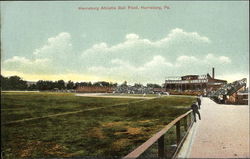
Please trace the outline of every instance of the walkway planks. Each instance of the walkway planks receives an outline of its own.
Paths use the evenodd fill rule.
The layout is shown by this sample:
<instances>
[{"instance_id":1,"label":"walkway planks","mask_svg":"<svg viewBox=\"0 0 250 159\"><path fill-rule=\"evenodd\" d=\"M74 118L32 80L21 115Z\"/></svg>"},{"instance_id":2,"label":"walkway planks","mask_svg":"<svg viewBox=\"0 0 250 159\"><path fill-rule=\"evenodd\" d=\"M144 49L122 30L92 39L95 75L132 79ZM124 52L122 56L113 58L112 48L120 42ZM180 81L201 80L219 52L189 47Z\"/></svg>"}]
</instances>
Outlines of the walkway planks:
<instances>
[{"instance_id":1,"label":"walkway planks","mask_svg":"<svg viewBox=\"0 0 250 159\"><path fill-rule=\"evenodd\" d=\"M201 108L201 116L202 120L198 120L194 125L185 142L181 150L178 155L178 158L250 158L249 146L250 140L249 136L250 132L249 127L249 105L223 105L217 104L208 98L203 98Z\"/></svg>"}]
</instances>

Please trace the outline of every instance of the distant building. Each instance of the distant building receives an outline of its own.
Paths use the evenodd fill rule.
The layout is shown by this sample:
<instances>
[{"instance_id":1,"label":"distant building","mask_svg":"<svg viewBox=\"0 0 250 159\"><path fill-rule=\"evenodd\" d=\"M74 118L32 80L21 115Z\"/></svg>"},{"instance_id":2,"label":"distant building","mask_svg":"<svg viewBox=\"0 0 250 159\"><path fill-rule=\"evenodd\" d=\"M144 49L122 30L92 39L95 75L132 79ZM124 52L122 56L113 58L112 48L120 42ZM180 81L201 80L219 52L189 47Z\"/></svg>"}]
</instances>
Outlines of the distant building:
<instances>
[{"instance_id":1,"label":"distant building","mask_svg":"<svg viewBox=\"0 0 250 159\"><path fill-rule=\"evenodd\" d=\"M216 90L222 86L222 85L227 84L227 80L215 79L214 74L214 67L212 70L212 78L209 74L205 75L189 75L178 77L168 77L165 81L164 87L166 91L170 93L171 94L180 94L199 95L197 94L207 95L207 93L212 91Z\"/></svg>"}]
</instances>

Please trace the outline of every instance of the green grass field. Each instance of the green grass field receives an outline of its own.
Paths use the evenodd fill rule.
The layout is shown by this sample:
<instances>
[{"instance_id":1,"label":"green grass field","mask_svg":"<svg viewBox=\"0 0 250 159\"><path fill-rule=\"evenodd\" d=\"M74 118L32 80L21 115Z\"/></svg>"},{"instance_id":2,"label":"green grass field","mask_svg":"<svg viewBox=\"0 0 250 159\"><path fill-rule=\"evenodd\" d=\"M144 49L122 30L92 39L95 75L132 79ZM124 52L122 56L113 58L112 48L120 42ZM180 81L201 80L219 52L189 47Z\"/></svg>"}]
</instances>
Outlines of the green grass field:
<instances>
[{"instance_id":1,"label":"green grass field","mask_svg":"<svg viewBox=\"0 0 250 159\"><path fill-rule=\"evenodd\" d=\"M2 124L1 149L5 158L19 158L58 157L96 156L124 156L145 141L171 121L188 110L194 98L186 97L172 97L170 96L152 99L107 98L95 97L85 97L75 96L69 93L2 93L1 100L1 112ZM75 113L36 119L38 117L45 117L49 115L54 115L68 112L75 112ZM22 121L22 119L34 118L34 120L26 121ZM20 120L20 122L9 124L3 124Z\"/></svg>"}]
</instances>

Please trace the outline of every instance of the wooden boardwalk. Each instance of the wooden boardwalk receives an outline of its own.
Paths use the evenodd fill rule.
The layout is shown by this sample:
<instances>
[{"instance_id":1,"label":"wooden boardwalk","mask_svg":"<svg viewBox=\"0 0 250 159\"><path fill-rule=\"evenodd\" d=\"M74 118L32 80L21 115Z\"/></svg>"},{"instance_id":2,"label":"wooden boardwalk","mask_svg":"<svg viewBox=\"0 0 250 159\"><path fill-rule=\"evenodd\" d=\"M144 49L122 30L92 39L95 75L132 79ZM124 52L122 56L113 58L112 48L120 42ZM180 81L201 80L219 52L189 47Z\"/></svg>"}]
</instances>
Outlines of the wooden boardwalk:
<instances>
[{"instance_id":1,"label":"wooden boardwalk","mask_svg":"<svg viewBox=\"0 0 250 159\"><path fill-rule=\"evenodd\" d=\"M250 132L249 125L249 105L225 105L217 104L208 98L203 98L200 113L201 111L201 120L197 120L190 132L182 148L177 157L180 158L250 158L249 146L250 140L249 136Z\"/></svg>"}]
</instances>

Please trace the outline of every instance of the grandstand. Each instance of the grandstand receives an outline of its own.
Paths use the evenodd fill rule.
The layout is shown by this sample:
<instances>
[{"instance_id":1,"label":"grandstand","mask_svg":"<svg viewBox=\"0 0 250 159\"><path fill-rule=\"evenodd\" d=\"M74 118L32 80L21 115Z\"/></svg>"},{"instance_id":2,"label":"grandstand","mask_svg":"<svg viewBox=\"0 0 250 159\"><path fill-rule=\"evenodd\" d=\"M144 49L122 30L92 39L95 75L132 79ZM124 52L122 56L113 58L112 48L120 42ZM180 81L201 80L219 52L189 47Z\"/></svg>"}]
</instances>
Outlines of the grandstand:
<instances>
[{"instance_id":1,"label":"grandstand","mask_svg":"<svg viewBox=\"0 0 250 159\"><path fill-rule=\"evenodd\" d=\"M175 94L192 95L202 95L207 96L208 93L216 90L222 86L227 83L227 81L219 79L215 79L214 72L214 67L212 70L212 78L208 73L205 75L189 75L177 77L168 77L166 78L164 86L165 90L171 94Z\"/></svg>"},{"instance_id":2,"label":"grandstand","mask_svg":"<svg viewBox=\"0 0 250 159\"><path fill-rule=\"evenodd\" d=\"M234 104L246 104L248 103L247 98L248 100L248 92L246 86L247 80L248 79L244 78L243 79L232 82L233 83L226 84L219 88L218 90L210 92L208 95L210 97L214 100L219 103Z\"/></svg>"}]
</instances>

